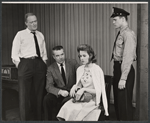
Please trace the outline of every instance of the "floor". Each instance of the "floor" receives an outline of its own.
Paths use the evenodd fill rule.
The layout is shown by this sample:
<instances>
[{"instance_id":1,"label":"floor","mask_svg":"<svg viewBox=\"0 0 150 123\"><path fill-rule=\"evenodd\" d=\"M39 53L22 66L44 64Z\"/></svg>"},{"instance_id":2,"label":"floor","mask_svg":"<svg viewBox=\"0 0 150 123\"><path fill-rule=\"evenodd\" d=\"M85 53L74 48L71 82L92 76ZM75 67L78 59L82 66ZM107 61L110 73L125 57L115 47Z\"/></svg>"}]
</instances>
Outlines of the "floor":
<instances>
[{"instance_id":1,"label":"floor","mask_svg":"<svg viewBox=\"0 0 150 123\"><path fill-rule=\"evenodd\" d=\"M12 108L14 109L7 110L5 114L6 118L6 121L20 121L19 114L19 108ZM109 121L116 121L116 116L114 111L114 107L111 103L110 107L110 111L109 114L110 112Z\"/></svg>"},{"instance_id":2,"label":"floor","mask_svg":"<svg viewBox=\"0 0 150 123\"><path fill-rule=\"evenodd\" d=\"M3 112L3 116L6 118L1 120L8 121L20 121L19 114L19 102L18 104L19 100L18 97L18 93L12 90L8 90L4 92L3 91L3 96L7 97L7 99L3 100L3 103L5 103L6 106L5 107L6 110L4 114ZM109 115L109 119L106 120L112 121L116 121L116 117L115 113L114 106L113 104L110 104ZM2 106L3 109L3 104Z\"/></svg>"}]
</instances>

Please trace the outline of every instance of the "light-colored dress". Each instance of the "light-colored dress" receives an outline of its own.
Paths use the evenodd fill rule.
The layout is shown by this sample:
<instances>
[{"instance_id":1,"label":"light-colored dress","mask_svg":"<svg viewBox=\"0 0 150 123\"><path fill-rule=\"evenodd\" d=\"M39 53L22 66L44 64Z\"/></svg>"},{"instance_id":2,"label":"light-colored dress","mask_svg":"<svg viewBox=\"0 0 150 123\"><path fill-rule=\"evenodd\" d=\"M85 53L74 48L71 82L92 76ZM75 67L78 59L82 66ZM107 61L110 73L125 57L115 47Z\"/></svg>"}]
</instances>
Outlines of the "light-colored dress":
<instances>
[{"instance_id":1,"label":"light-colored dress","mask_svg":"<svg viewBox=\"0 0 150 123\"><path fill-rule=\"evenodd\" d=\"M57 117L59 120L64 119L66 121L97 121L99 117L101 110L100 112L100 108L99 110L97 105L96 107L96 96L93 96L93 99L90 100L90 102L77 102L73 103L72 100L74 99L71 99L62 106L57 116ZM85 69L84 68L84 73L81 78L80 80L81 84L84 88L87 88L94 89L93 81L92 79L92 75L90 71L91 70Z\"/></svg>"}]
</instances>

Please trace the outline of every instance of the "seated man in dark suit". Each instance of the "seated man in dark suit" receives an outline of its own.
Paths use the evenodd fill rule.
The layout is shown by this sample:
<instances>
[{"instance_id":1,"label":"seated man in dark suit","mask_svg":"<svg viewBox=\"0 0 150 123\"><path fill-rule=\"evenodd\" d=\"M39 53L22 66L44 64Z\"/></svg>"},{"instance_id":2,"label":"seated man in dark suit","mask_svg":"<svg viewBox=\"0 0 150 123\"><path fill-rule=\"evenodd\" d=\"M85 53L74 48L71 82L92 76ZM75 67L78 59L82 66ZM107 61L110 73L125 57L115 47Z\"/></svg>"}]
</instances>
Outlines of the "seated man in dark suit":
<instances>
[{"instance_id":1,"label":"seated man in dark suit","mask_svg":"<svg viewBox=\"0 0 150 123\"><path fill-rule=\"evenodd\" d=\"M45 95L43 104L44 106L44 120L53 120L53 121L57 120L56 117L57 114L60 108L66 101L70 99L69 94L71 88L76 82L76 69L77 69L79 65L76 60L70 59L65 59L65 55L64 50L62 46L57 46L52 49L53 55L54 60L55 58L55 62L48 67L47 74L46 89L48 93Z\"/></svg>"}]
</instances>

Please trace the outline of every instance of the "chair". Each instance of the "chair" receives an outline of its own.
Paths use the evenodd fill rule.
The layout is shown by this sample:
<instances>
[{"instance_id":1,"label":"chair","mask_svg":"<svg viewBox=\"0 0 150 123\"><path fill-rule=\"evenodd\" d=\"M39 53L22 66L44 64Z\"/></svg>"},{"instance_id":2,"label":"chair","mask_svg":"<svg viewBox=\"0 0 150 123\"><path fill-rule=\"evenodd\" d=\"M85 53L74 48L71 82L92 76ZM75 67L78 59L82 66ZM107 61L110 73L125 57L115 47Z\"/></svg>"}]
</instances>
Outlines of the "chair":
<instances>
[{"instance_id":1,"label":"chair","mask_svg":"<svg viewBox=\"0 0 150 123\"><path fill-rule=\"evenodd\" d=\"M106 75L104 77L105 78L105 88L106 88L107 103L108 102L108 112L109 112L109 105L110 105L110 91L111 91L111 85L113 81L113 76L110 76L110 75ZM109 116L107 117L104 114L105 112L102 110L101 114L101 113L98 121L109 120ZM102 99L101 99L101 102L100 105L101 107L103 107ZM102 98L102 97L101 97Z\"/></svg>"}]
</instances>

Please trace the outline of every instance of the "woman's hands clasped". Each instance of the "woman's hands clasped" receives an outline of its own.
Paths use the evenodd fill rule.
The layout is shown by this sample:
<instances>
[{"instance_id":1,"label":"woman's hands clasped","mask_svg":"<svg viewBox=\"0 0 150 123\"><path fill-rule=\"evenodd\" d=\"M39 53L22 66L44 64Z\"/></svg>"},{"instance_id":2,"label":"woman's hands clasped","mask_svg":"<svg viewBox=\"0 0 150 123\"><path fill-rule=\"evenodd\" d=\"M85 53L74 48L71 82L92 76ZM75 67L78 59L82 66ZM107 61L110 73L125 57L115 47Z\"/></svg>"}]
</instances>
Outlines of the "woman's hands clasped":
<instances>
[{"instance_id":1,"label":"woman's hands clasped","mask_svg":"<svg viewBox=\"0 0 150 123\"><path fill-rule=\"evenodd\" d=\"M75 84L71 89L70 92L70 97L74 97L76 92L78 88Z\"/></svg>"},{"instance_id":2,"label":"woman's hands clasped","mask_svg":"<svg viewBox=\"0 0 150 123\"><path fill-rule=\"evenodd\" d=\"M76 96L76 100L80 100L80 99L84 92L84 88L82 88L78 90L75 95Z\"/></svg>"}]
</instances>

